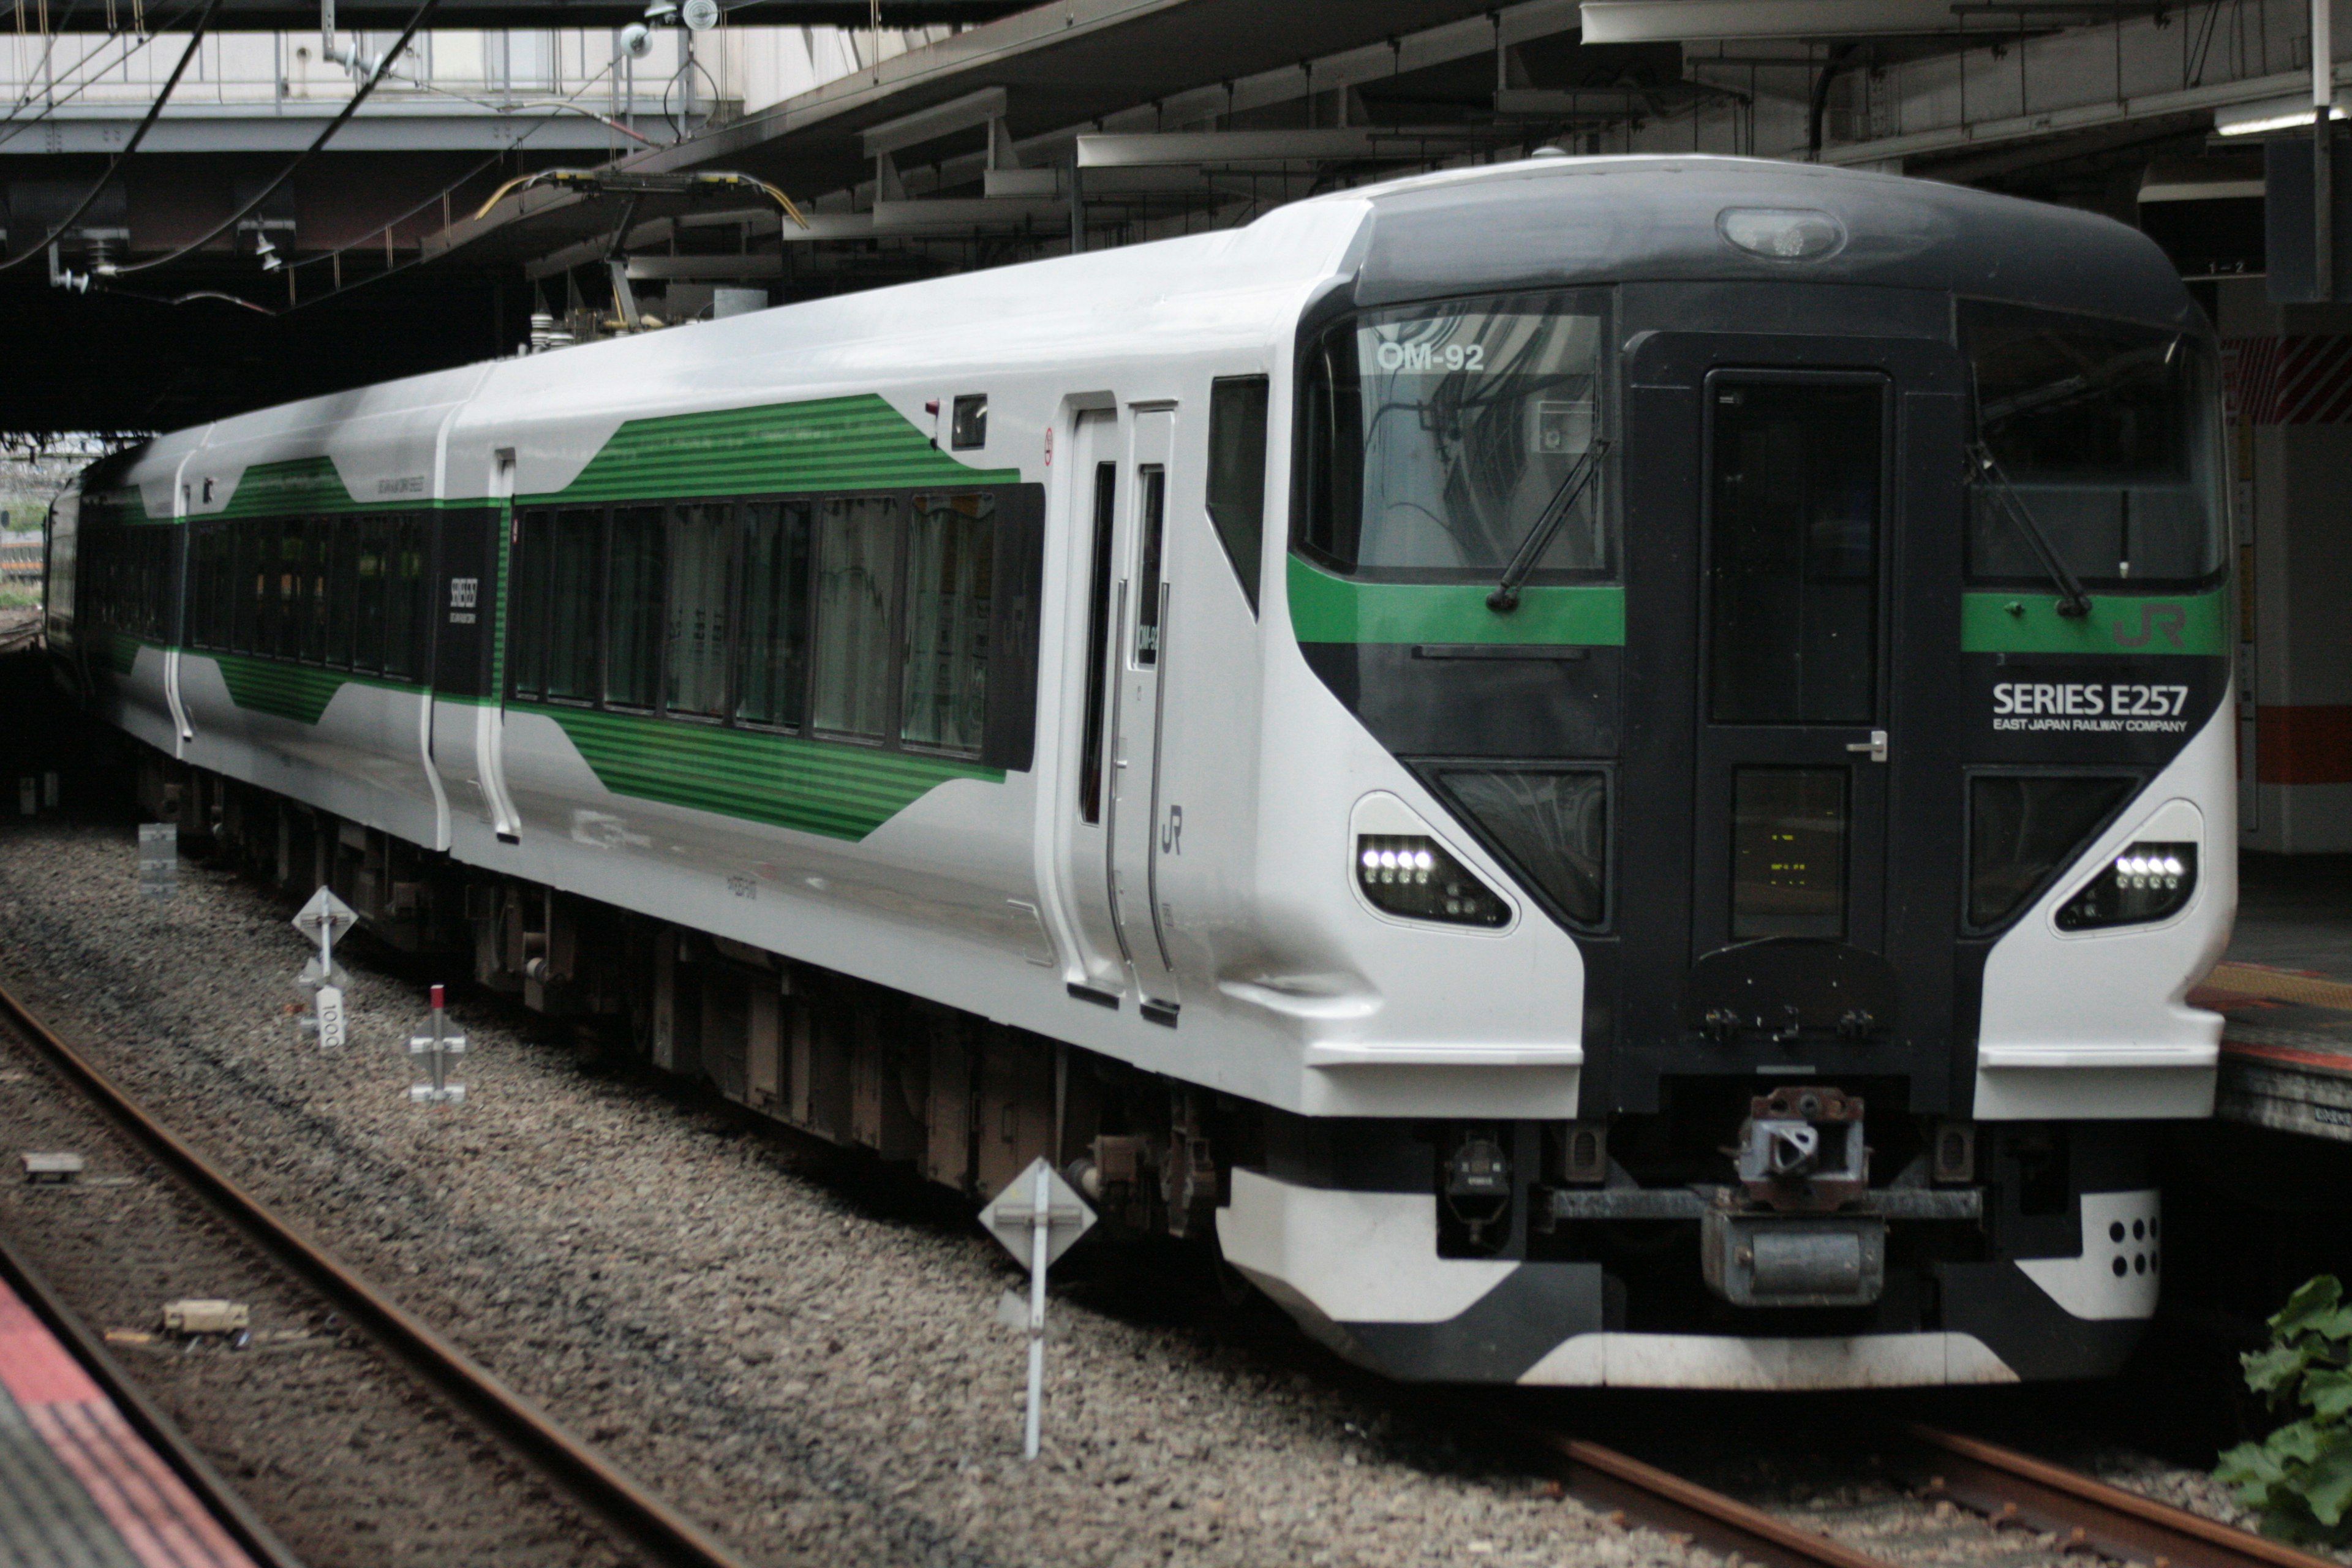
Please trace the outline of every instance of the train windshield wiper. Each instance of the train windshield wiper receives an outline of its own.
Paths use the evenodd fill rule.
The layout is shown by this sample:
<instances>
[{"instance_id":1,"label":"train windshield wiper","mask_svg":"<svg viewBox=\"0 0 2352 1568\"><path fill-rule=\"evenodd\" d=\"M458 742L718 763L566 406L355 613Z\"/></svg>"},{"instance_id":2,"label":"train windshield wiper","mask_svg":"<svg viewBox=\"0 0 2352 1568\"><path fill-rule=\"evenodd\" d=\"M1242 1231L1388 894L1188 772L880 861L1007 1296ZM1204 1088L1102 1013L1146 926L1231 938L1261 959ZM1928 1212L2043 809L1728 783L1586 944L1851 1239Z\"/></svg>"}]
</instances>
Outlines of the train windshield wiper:
<instances>
[{"instance_id":1,"label":"train windshield wiper","mask_svg":"<svg viewBox=\"0 0 2352 1568\"><path fill-rule=\"evenodd\" d=\"M1579 458L1507 565L1497 587L1486 600L1489 608L1498 613L1507 613L1518 607L1520 588L1559 530L1579 496L1597 474L1599 463L1612 444L1605 438L1594 438Z\"/></svg>"},{"instance_id":2,"label":"train windshield wiper","mask_svg":"<svg viewBox=\"0 0 2352 1568\"><path fill-rule=\"evenodd\" d=\"M2066 618L2083 618L2090 614L2090 600L2077 577L2061 558L2051 541L2020 497L1984 442L1977 440L1969 447L1969 458L1976 470L1975 481L1997 500L2021 532L2061 595L2056 613Z\"/></svg>"}]
</instances>

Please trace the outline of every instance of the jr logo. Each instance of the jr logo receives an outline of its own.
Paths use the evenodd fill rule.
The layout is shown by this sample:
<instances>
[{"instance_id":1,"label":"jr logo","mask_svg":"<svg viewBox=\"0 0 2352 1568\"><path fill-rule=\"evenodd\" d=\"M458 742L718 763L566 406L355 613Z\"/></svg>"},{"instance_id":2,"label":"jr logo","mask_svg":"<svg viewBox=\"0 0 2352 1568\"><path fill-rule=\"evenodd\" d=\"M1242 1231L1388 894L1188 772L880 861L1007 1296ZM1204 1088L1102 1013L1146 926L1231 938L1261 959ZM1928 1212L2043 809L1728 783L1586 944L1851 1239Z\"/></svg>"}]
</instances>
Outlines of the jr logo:
<instances>
[{"instance_id":1,"label":"jr logo","mask_svg":"<svg viewBox=\"0 0 2352 1568\"><path fill-rule=\"evenodd\" d=\"M1160 853L1181 855L1181 841L1183 816L1181 805L1172 804L1169 806L1166 819L1160 829Z\"/></svg>"},{"instance_id":2,"label":"jr logo","mask_svg":"<svg viewBox=\"0 0 2352 1568\"><path fill-rule=\"evenodd\" d=\"M2112 636L2118 646L2128 647L2145 647L2159 632L2175 650L2183 647L2182 634L2186 624L2186 611L2180 605L2165 603L2143 603L2140 606L2140 619L2137 635L2127 635L2124 620L2113 624Z\"/></svg>"}]
</instances>

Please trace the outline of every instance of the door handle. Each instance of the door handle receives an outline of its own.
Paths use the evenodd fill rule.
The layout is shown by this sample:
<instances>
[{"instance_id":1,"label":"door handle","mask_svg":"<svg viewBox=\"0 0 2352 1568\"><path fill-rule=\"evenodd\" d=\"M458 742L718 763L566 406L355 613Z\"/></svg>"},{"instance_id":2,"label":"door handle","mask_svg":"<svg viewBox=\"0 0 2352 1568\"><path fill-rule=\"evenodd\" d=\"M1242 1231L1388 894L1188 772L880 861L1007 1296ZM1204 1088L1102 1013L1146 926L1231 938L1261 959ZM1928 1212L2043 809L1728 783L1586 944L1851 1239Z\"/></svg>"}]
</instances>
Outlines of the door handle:
<instances>
[{"instance_id":1,"label":"door handle","mask_svg":"<svg viewBox=\"0 0 2352 1568\"><path fill-rule=\"evenodd\" d=\"M1849 742L1845 748L1849 752L1866 752L1872 762L1883 763L1888 762L1888 732L1884 730L1874 730L1866 742Z\"/></svg>"}]
</instances>

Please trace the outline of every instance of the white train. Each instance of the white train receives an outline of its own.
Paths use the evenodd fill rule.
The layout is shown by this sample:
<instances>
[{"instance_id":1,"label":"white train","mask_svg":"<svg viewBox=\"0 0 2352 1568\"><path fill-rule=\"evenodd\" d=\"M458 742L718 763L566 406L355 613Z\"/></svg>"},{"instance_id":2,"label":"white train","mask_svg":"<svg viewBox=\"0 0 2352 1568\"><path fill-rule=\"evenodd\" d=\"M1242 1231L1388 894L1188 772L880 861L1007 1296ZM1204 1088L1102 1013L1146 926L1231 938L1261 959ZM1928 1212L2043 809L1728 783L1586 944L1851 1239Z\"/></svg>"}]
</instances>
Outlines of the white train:
<instances>
[{"instance_id":1,"label":"white train","mask_svg":"<svg viewBox=\"0 0 2352 1568\"><path fill-rule=\"evenodd\" d=\"M297 886L328 879L395 942L472 941L478 976L549 1011L625 1024L649 1058L766 1113L982 1194L1049 1152L1120 1221L1199 1237L1348 1357L1406 1380L1768 1387L1995 1382L2111 1371L2155 1306L2161 1222L2143 1150L2151 1122L2210 1113L2220 1021L2182 1000L2224 944L2234 902L2228 524L2211 333L2155 246L2105 219L1952 187L1813 167L1696 157L1538 160L1328 195L1231 231L976 273L361 389L173 434L93 468L52 519L50 643L64 678L145 749L149 801Z\"/></svg>"}]
</instances>

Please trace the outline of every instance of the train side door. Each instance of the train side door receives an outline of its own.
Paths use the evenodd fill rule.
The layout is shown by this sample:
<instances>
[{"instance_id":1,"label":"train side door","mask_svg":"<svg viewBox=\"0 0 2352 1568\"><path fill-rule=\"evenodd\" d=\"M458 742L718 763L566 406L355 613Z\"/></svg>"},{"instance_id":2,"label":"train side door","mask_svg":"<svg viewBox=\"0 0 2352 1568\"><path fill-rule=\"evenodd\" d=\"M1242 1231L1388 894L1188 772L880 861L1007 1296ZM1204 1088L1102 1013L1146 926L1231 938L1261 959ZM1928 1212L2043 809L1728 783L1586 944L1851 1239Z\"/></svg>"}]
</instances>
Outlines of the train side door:
<instances>
[{"instance_id":1,"label":"train side door","mask_svg":"<svg viewBox=\"0 0 2352 1568\"><path fill-rule=\"evenodd\" d=\"M1123 664L1118 645L1125 573L1120 553L1119 508L1128 492L1124 441L1116 411L1080 412L1072 447L1070 509L1084 540L1084 600L1077 619L1084 661L1078 674L1078 721L1068 730L1076 744L1070 772L1076 784L1066 810L1066 873L1062 890L1075 925L1081 976L1069 981L1075 994L1112 1005L1129 988L1128 961L1111 899L1110 727L1114 689Z\"/></svg>"},{"instance_id":2,"label":"train side door","mask_svg":"<svg viewBox=\"0 0 2352 1568\"><path fill-rule=\"evenodd\" d=\"M1114 598L1117 636L1110 715L1106 814L1110 847L1109 894L1117 931L1148 1017L1173 1024L1180 1000L1164 925L1166 915L1157 881L1161 820L1160 750L1163 685L1171 654L1163 635L1173 589L1163 572L1171 458L1174 448L1175 410L1162 405L1135 409L1130 459L1121 475L1127 492L1117 508L1116 558L1122 565Z\"/></svg>"}]
</instances>

